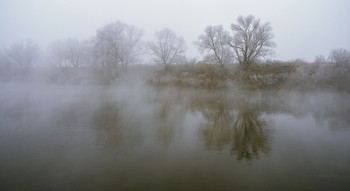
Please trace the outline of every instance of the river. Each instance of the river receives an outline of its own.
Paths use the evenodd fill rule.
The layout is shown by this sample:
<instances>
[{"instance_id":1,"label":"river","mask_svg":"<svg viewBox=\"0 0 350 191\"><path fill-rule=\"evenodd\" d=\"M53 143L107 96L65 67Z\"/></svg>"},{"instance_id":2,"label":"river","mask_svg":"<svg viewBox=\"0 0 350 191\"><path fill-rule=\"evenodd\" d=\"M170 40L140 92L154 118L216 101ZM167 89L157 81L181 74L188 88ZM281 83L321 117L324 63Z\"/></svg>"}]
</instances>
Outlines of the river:
<instances>
[{"instance_id":1,"label":"river","mask_svg":"<svg viewBox=\"0 0 350 191\"><path fill-rule=\"evenodd\" d=\"M148 86L143 83L130 83L112 86L66 85L11 83L1 83L0 109L0 190L348 190L350 186L350 106L349 93L322 91L302 92L289 90L271 91L246 91L238 89L222 90Z\"/></svg>"}]
</instances>

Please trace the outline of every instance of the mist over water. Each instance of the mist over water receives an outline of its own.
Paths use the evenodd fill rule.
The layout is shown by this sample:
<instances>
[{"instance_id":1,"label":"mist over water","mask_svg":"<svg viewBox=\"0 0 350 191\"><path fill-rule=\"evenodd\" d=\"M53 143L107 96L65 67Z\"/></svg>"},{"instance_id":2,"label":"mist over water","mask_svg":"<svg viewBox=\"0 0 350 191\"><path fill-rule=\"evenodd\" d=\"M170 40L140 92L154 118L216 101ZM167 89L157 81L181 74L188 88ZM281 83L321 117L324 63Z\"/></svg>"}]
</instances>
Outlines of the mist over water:
<instances>
[{"instance_id":1,"label":"mist over water","mask_svg":"<svg viewBox=\"0 0 350 191\"><path fill-rule=\"evenodd\" d=\"M348 116L350 103L348 93L320 91L301 92L284 90L256 91L236 89L212 89L150 86L141 74L138 78L127 72L117 83L109 86L89 85L50 84L35 82L17 82L1 83L0 110L0 152L0 186L1 190L146 190L179 190L183 189L206 190L281 190L288 189L295 190L307 188L314 190L322 189L339 190L349 187L350 170L349 165L350 154L348 150L350 133Z\"/></svg>"},{"instance_id":2,"label":"mist over water","mask_svg":"<svg viewBox=\"0 0 350 191\"><path fill-rule=\"evenodd\" d=\"M4 10L0 18L6 27L0 33L0 81L0 190L212 190L350 190L350 75L350 52L346 43L348 39L345 2L338 1L301 3L294 1L273 2L245 1L240 3L231 1L128 1L74 2L61 0L56 2L38 1L21 2L4 0L0 5ZM317 54L323 54L332 48L328 55L318 55L311 63L309 59ZM23 41L23 36L32 40ZM232 20L238 13L243 14Z\"/></svg>"}]
</instances>

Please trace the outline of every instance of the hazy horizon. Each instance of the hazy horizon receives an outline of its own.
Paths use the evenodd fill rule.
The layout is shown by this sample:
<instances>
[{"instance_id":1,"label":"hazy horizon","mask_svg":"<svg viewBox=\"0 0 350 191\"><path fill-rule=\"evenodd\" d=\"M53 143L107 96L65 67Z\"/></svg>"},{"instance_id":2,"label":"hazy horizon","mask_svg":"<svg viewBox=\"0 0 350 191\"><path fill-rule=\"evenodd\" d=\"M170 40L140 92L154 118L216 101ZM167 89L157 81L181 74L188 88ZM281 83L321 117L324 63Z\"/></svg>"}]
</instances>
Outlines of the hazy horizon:
<instances>
[{"instance_id":1,"label":"hazy horizon","mask_svg":"<svg viewBox=\"0 0 350 191\"><path fill-rule=\"evenodd\" d=\"M143 41L152 41L154 32L166 27L183 36L188 47L186 54L192 57L196 57L200 55L193 43L208 25L223 25L226 30L230 31L230 24L236 22L236 18L240 15L245 16L251 14L265 22L270 22L277 45L273 59L286 60L300 58L312 62L317 55L327 56L330 51L335 48L341 48L350 49L350 36L350 24L347 20L350 14L345 8L350 7L350 2L343 0L330 1L332 0L320 1L313 0L307 1L278 1L274 0L264 1L251 0L247 1L228 1L224 0L214 1L210 0L202 1L197 0L191 1L162 1L158 0L142 1L137 0L121 1L104 0L96 1L88 1L78 0L72 1L62 0L58 1L36 0L23 1L19 0L2 0L0 4L1 15L0 22L2 29L0 33L0 49L6 48L13 43L29 39L38 44L44 49L51 42L69 37L81 40L90 38L96 34L96 30L112 22L119 21L138 27L144 31Z\"/></svg>"}]
</instances>

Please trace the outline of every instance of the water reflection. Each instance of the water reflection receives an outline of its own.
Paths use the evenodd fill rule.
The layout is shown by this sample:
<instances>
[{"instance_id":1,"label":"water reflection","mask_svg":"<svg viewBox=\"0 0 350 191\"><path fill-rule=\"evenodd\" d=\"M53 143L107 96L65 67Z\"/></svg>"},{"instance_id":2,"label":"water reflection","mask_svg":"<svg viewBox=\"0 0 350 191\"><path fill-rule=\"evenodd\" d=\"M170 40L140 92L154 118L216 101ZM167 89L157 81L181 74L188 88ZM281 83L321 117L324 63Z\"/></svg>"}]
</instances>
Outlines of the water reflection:
<instances>
[{"instance_id":1,"label":"water reflection","mask_svg":"<svg viewBox=\"0 0 350 191\"><path fill-rule=\"evenodd\" d=\"M316 107L312 113L312 115L315 119L317 121L321 123L325 123L333 130L340 130L348 128L350 128L349 123L350 125L350 120L349 116L350 110L350 99L347 99L350 97L349 93L338 93L340 94L328 95L327 94L327 99L319 100L318 99L316 103L319 105L323 104L325 109L316 109Z\"/></svg>"},{"instance_id":2,"label":"water reflection","mask_svg":"<svg viewBox=\"0 0 350 191\"><path fill-rule=\"evenodd\" d=\"M211 96L213 97L207 96L204 100L201 96L191 101L194 101L193 106L201 112L205 121L202 126L202 130L201 132L204 138L204 142L207 149L221 151L227 148L229 149L231 154L236 156L237 161L243 159L250 160L259 158L259 154L262 153L267 154L269 151L269 127L267 126L267 122L262 119L261 114L262 108L266 107L266 103L262 102L258 100L250 99L248 95L238 96L227 94L227 92L218 92Z\"/></svg>"},{"instance_id":3,"label":"water reflection","mask_svg":"<svg viewBox=\"0 0 350 191\"><path fill-rule=\"evenodd\" d=\"M235 118L235 114L233 110L232 105L228 102L223 94L220 94L219 97L214 98L210 100L205 100L197 99L197 108L202 114L205 120L204 129L202 132L204 136L205 144L207 149L222 150L223 148L231 143L233 135L233 131L232 126Z\"/></svg>"},{"instance_id":4,"label":"water reflection","mask_svg":"<svg viewBox=\"0 0 350 191\"><path fill-rule=\"evenodd\" d=\"M171 114L169 114L172 108L172 106L165 102L160 107L160 108L156 114L156 120L160 121L159 122L158 128L157 131L157 137L162 143L166 145L170 144L174 134L174 123L171 123L169 116Z\"/></svg>"},{"instance_id":5,"label":"water reflection","mask_svg":"<svg viewBox=\"0 0 350 191\"><path fill-rule=\"evenodd\" d=\"M0 96L0 135L1 145L0 168L1 190L36 190L43 187L44 190L83 190L89 188L95 189L126 190L165 190L170 187L181 189L188 185L204 190L211 185L212 190L256 190L260 189L281 190L289 189L298 190L301 184L309 185L312 181L323 187L325 180L331 178L336 188L347 184L350 173L347 167L350 156L346 151L349 146L349 128L340 133L333 131L339 127L349 127L349 94L299 94L291 92L283 93L238 92L232 91L164 88L160 90L149 89L141 94L136 94L141 90L125 89L109 90L83 89L79 90L62 88L57 91L40 91L39 88L23 90L23 87L16 91L8 89ZM267 153L268 160L253 161ZM249 166L239 161L248 161ZM263 185L250 182L267 183ZM273 130L274 139L270 138Z\"/></svg>"},{"instance_id":6,"label":"water reflection","mask_svg":"<svg viewBox=\"0 0 350 191\"><path fill-rule=\"evenodd\" d=\"M120 145L122 142L122 128L120 123L119 110L116 104L112 102L108 101L104 101L99 107L95 109L95 110L92 114L91 120L92 120L91 124L99 133L97 138L98 143L102 141L104 145L108 146L112 146L114 147Z\"/></svg>"},{"instance_id":7,"label":"water reflection","mask_svg":"<svg viewBox=\"0 0 350 191\"><path fill-rule=\"evenodd\" d=\"M231 152L236 154L238 160L241 160L243 158L250 160L254 158L259 158L259 152L267 154L269 150L269 139L268 130L266 127L266 122L259 118L259 113L251 109L244 109L239 112L235 121L234 128L234 132L232 144L231 148Z\"/></svg>"},{"instance_id":8,"label":"water reflection","mask_svg":"<svg viewBox=\"0 0 350 191\"><path fill-rule=\"evenodd\" d=\"M171 92L164 92L160 89L156 89L156 96L149 100L149 104L154 105L153 117L153 121L155 129L155 136L158 142L165 146L169 146L174 139L175 135L179 135L182 131L183 123L186 113L186 108L183 103L182 97L176 96ZM167 96L171 94L173 96ZM151 106L147 108L152 108Z\"/></svg>"}]
</instances>

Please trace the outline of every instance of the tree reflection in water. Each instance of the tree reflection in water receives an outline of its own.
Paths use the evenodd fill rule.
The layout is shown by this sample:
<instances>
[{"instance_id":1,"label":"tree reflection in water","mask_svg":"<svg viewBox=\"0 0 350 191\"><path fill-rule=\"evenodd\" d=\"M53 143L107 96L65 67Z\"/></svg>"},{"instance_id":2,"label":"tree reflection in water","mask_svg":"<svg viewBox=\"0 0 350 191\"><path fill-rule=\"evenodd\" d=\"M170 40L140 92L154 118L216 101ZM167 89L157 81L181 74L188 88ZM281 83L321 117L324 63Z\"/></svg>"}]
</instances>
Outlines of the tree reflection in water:
<instances>
[{"instance_id":1,"label":"tree reflection in water","mask_svg":"<svg viewBox=\"0 0 350 191\"><path fill-rule=\"evenodd\" d=\"M207 149L218 150L220 151L230 147L230 153L236 156L237 160L248 159L246 160L251 160L255 158L259 158L259 154L262 153L268 154L269 150L269 130L267 127L267 123L261 117L260 111L263 105L262 103L252 103L247 100L249 99L235 99L237 98L229 99L224 95L220 95L219 97L215 96L211 101L197 100L199 101L198 105L203 105L200 107L203 116L206 121L205 128L202 132L204 137L205 144Z\"/></svg>"},{"instance_id":2,"label":"tree reflection in water","mask_svg":"<svg viewBox=\"0 0 350 191\"><path fill-rule=\"evenodd\" d=\"M180 133L182 128L186 112L186 108L183 103L183 97L174 95L174 92L166 92L165 97L160 90L159 92L158 90L156 99L150 101L150 103L156 105L153 116L154 121L154 125L156 128L156 135L157 139L162 145L167 146L174 140L174 136ZM167 96L171 94L173 96Z\"/></svg>"},{"instance_id":3,"label":"tree reflection in water","mask_svg":"<svg viewBox=\"0 0 350 191\"><path fill-rule=\"evenodd\" d=\"M174 129L173 124L170 124L168 118L169 120L169 113L171 109L171 106L167 104L162 104L158 114L159 118L158 120L159 122L157 137L163 144L168 145L171 141L173 137L174 131Z\"/></svg>"},{"instance_id":4,"label":"tree reflection in water","mask_svg":"<svg viewBox=\"0 0 350 191\"><path fill-rule=\"evenodd\" d=\"M232 139L233 129L228 127L232 126L235 117L233 111L228 109L231 106L220 101L212 100L205 103L205 107L203 107L202 114L204 118L207 122L206 126L208 127L203 130L203 134L205 139L206 148L211 149L217 150L221 150L230 143Z\"/></svg>"},{"instance_id":5,"label":"tree reflection in water","mask_svg":"<svg viewBox=\"0 0 350 191\"><path fill-rule=\"evenodd\" d=\"M243 158L250 160L253 158L259 158L259 152L265 153L265 154L269 152L268 138L266 126L266 122L260 119L258 113L253 111L252 109L248 109L244 110L240 110L238 114L234 126L233 137L231 149L231 153L235 153L239 161Z\"/></svg>"},{"instance_id":6,"label":"tree reflection in water","mask_svg":"<svg viewBox=\"0 0 350 191\"><path fill-rule=\"evenodd\" d=\"M103 143L104 146L114 147L121 144L123 140L123 128L121 123L120 122L120 114L118 108L115 103L108 102L106 101L105 103L101 103L101 104L93 113L91 119L92 119L92 123L91 124L94 128L94 129L98 130L98 134L99 136L97 138L99 142Z\"/></svg>"},{"instance_id":7,"label":"tree reflection in water","mask_svg":"<svg viewBox=\"0 0 350 191\"><path fill-rule=\"evenodd\" d=\"M245 159L250 160L258 158L261 153L269 153L269 129L267 123L261 118L261 112L268 110L268 105L263 101L254 101L253 97L257 95L250 97L244 94L232 95L231 92L223 91L207 91L199 90L197 91L159 91L146 102L138 107L132 107L132 104L127 104L125 108L121 102L115 102L105 98L93 114L91 123L99 132L98 138L107 145L115 147L119 147L123 145L129 147L136 144L142 144L143 139L153 140L153 136L158 143L164 146L168 146L175 140L179 140L183 138L183 130L192 124L185 121L189 113L200 113L203 118L200 117L201 122L200 135L202 135L206 149L222 151L227 150L239 160ZM139 107L146 107L148 112L143 114L138 112Z\"/></svg>"},{"instance_id":8,"label":"tree reflection in water","mask_svg":"<svg viewBox=\"0 0 350 191\"><path fill-rule=\"evenodd\" d=\"M100 101L93 110L90 119L90 125L96 132L97 137L96 138L98 143L107 148L112 148L131 147L141 143L143 139L141 128L144 121L142 117L135 117L127 108L128 103L116 100L111 97L105 96L100 97ZM139 120L134 120L137 118Z\"/></svg>"}]
</instances>

